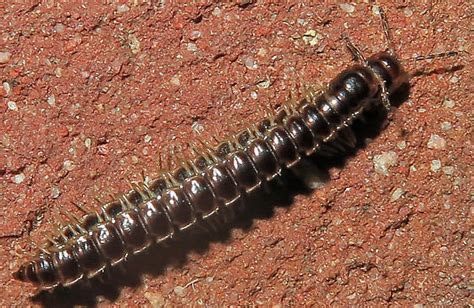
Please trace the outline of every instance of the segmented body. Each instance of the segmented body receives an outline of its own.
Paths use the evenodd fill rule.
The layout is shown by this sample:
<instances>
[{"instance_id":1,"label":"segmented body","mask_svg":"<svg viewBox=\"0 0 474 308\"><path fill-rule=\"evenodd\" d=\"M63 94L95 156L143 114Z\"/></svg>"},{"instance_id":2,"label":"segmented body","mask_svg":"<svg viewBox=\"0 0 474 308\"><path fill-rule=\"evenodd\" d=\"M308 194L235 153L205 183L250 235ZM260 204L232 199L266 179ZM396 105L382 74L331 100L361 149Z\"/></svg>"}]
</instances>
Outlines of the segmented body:
<instances>
[{"instance_id":1,"label":"segmented body","mask_svg":"<svg viewBox=\"0 0 474 308\"><path fill-rule=\"evenodd\" d=\"M311 91L301 99L282 108L275 114L246 129L232 139L221 143L217 148L204 150L196 154L195 158L184 163L181 167L154 180L142 188L129 191L125 196L102 207L102 214L91 213L84 216L79 222L69 225L34 259L21 266L15 274L16 278L34 283L44 289L52 288L58 285L70 285L84 277L93 277L107 266L122 262L127 256L141 251L154 243L169 239L177 232L182 232L218 215L240 200L243 195L254 190L278 175L282 168L291 168L303 157L319 151L332 151L332 146L339 141L354 148L355 140L350 124L365 110L381 104L384 96L392 94L408 83L408 77L394 56L387 53L379 53L368 59L366 65L356 65L344 71L331 81L325 90L319 92Z\"/></svg>"}]
</instances>

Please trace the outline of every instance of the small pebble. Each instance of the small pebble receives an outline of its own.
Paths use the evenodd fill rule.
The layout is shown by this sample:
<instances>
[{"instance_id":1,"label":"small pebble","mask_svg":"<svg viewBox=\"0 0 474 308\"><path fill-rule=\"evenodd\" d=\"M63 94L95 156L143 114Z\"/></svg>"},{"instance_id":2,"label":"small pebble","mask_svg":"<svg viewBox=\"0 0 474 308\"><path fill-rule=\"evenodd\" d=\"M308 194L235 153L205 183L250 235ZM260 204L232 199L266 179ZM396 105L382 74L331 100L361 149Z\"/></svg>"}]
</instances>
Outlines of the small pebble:
<instances>
[{"instance_id":1,"label":"small pebble","mask_svg":"<svg viewBox=\"0 0 474 308\"><path fill-rule=\"evenodd\" d=\"M82 70L81 75L84 79L88 79L90 77L90 73L87 71L83 71Z\"/></svg>"},{"instance_id":2,"label":"small pebble","mask_svg":"<svg viewBox=\"0 0 474 308\"><path fill-rule=\"evenodd\" d=\"M252 99L256 100L258 97L258 96L257 92L253 91L251 91L250 95Z\"/></svg>"},{"instance_id":3,"label":"small pebble","mask_svg":"<svg viewBox=\"0 0 474 308\"><path fill-rule=\"evenodd\" d=\"M162 294L161 293L153 292L146 292L145 291L144 296L149 302L153 308L165 307L165 304L166 302Z\"/></svg>"},{"instance_id":4,"label":"small pebble","mask_svg":"<svg viewBox=\"0 0 474 308\"><path fill-rule=\"evenodd\" d=\"M86 148L89 149L91 148L92 142L91 138L86 138L84 142Z\"/></svg>"},{"instance_id":5,"label":"small pebble","mask_svg":"<svg viewBox=\"0 0 474 308\"><path fill-rule=\"evenodd\" d=\"M267 50L264 48L259 48L258 52L257 53L258 56L263 57L267 54Z\"/></svg>"},{"instance_id":6,"label":"small pebble","mask_svg":"<svg viewBox=\"0 0 474 308\"><path fill-rule=\"evenodd\" d=\"M172 77L170 81L173 84L177 86L180 86L180 80L179 76L176 76L176 75Z\"/></svg>"},{"instance_id":7,"label":"small pebble","mask_svg":"<svg viewBox=\"0 0 474 308\"><path fill-rule=\"evenodd\" d=\"M11 57L11 53L7 51L0 51L0 63L3 64L7 63L10 59Z\"/></svg>"},{"instance_id":8,"label":"small pebble","mask_svg":"<svg viewBox=\"0 0 474 308\"><path fill-rule=\"evenodd\" d=\"M391 200L392 202L397 201L400 197L404 195L405 191L401 188L396 188L398 189L395 189L391 196Z\"/></svg>"},{"instance_id":9,"label":"small pebble","mask_svg":"<svg viewBox=\"0 0 474 308\"><path fill-rule=\"evenodd\" d=\"M413 11L409 8L407 7L403 9L403 12L406 17L411 17L413 15Z\"/></svg>"},{"instance_id":10,"label":"small pebble","mask_svg":"<svg viewBox=\"0 0 474 308\"><path fill-rule=\"evenodd\" d=\"M13 111L17 111L18 109L16 103L13 101L8 101L7 103L8 109L12 110Z\"/></svg>"},{"instance_id":11,"label":"small pebble","mask_svg":"<svg viewBox=\"0 0 474 308\"><path fill-rule=\"evenodd\" d=\"M445 139L438 135L434 134L432 134L427 144L428 148L433 149L445 149L446 147L446 143Z\"/></svg>"},{"instance_id":12,"label":"small pebble","mask_svg":"<svg viewBox=\"0 0 474 308\"><path fill-rule=\"evenodd\" d=\"M135 54L139 53L140 49L140 42L136 36L132 34L130 35L129 36L129 46L133 54Z\"/></svg>"},{"instance_id":13,"label":"small pebble","mask_svg":"<svg viewBox=\"0 0 474 308\"><path fill-rule=\"evenodd\" d=\"M196 121L192 123L191 127L194 132L198 134L201 134L204 130L204 126L200 123L197 121Z\"/></svg>"},{"instance_id":14,"label":"small pebble","mask_svg":"<svg viewBox=\"0 0 474 308\"><path fill-rule=\"evenodd\" d=\"M302 26L305 26L307 24L306 20L302 18L298 18L297 21L298 24Z\"/></svg>"},{"instance_id":15,"label":"small pebble","mask_svg":"<svg viewBox=\"0 0 474 308\"><path fill-rule=\"evenodd\" d=\"M459 78L456 76L454 76L450 78L450 82L454 84L454 83L458 83L459 82Z\"/></svg>"},{"instance_id":16,"label":"small pebble","mask_svg":"<svg viewBox=\"0 0 474 308\"><path fill-rule=\"evenodd\" d=\"M309 44L310 46L314 46L318 44L318 43L323 37L321 34L316 32L316 31L312 29L303 34L303 37L302 37L306 44Z\"/></svg>"},{"instance_id":17,"label":"small pebble","mask_svg":"<svg viewBox=\"0 0 474 308\"><path fill-rule=\"evenodd\" d=\"M198 49L196 44L194 43L187 43L187 50L190 51L194 52L198 50L196 49Z\"/></svg>"},{"instance_id":18,"label":"small pebble","mask_svg":"<svg viewBox=\"0 0 474 308\"><path fill-rule=\"evenodd\" d=\"M443 106L447 108L453 108L455 106L455 102L451 100L448 98L446 98L443 102Z\"/></svg>"},{"instance_id":19,"label":"small pebble","mask_svg":"<svg viewBox=\"0 0 474 308\"><path fill-rule=\"evenodd\" d=\"M269 80L264 80L260 82L255 85L259 88L261 88L265 89L270 87L271 83L271 81Z\"/></svg>"},{"instance_id":20,"label":"small pebble","mask_svg":"<svg viewBox=\"0 0 474 308\"><path fill-rule=\"evenodd\" d=\"M11 91L11 87L9 83L5 81L6 82L2 82L4 83L2 84L5 91L7 95L10 95Z\"/></svg>"},{"instance_id":21,"label":"small pebble","mask_svg":"<svg viewBox=\"0 0 474 308\"><path fill-rule=\"evenodd\" d=\"M452 175L454 172L454 167L452 166L446 166L442 168L444 174L445 173L447 175Z\"/></svg>"},{"instance_id":22,"label":"small pebble","mask_svg":"<svg viewBox=\"0 0 474 308\"><path fill-rule=\"evenodd\" d=\"M221 12L222 12L220 8L219 7L215 7L213 11L212 10L212 15L216 16L217 17L221 16Z\"/></svg>"},{"instance_id":23,"label":"small pebble","mask_svg":"<svg viewBox=\"0 0 474 308\"><path fill-rule=\"evenodd\" d=\"M54 72L56 77L58 78L62 77L62 68L58 68L60 67L56 68Z\"/></svg>"},{"instance_id":24,"label":"small pebble","mask_svg":"<svg viewBox=\"0 0 474 308\"><path fill-rule=\"evenodd\" d=\"M397 143L397 147L402 150L406 148L406 141L401 141Z\"/></svg>"},{"instance_id":25,"label":"small pebble","mask_svg":"<svg viewBox=\"0 0 474 308\"><path fill-rule=\"evenodd\" d=\"M54 95L50 95L49 97L48 95L47 102L50 106L54 106L56 101L55 98L55 96Z\"/></svg>"},{"instance_id":26,"label":"small pebble","mask_svg":"<svg viewBox=\"0 0 474 308\"><path fill-rule=\"evenodd\" d=\"M65 28L65 26L61 23L57 23L54 27L54 29L56 33L60 33L64 32Z\"/></svg>"},{"instance_id":27,"label":"small pebble","mask_svg":"<svg viewBox=\"0 0 474 308\"><path fill-rule=\"evenodd\" d=\"M186 289L184 287L180 286L176 286L173 290L175 294L181 297L184 297L186 294Z\"/></svg>"},{"instance_id":28,"label":"small pebble","mask_svg":"<svg viewBox=\"0 0 474 308\"><path fill-rule=\"evenodd\" d=\"M137 156L133 155L131 157L132 163L137 164L139 162L139 158Z\"/></svg>"},{"instance_id":29,"label":"small pebble","mask_svg":"<svg viewBox=\"0 0 474 308\"><path fill-rule=\"evenodd\" d=\"M348 294L347 299L352 300L356 298L357 297L357 293L353 293L349 295Z\"/></svg>"},{"instance_id":30,"label":"small pebble","mask_svg":"<svg viewBox=\"0 0 474 308\"><path fill-rule=\"evenodd\" d=\"M152 139L153 138L149 135L145 135L144 138L145 143L150 143L150 142Z\"/></svg>"},{"instance_id":31,"label":"small pebble","mask_svg":"<svg viewBox=\"0 0 474 308\"><path fill-rule=\"evenodd\" d=\"M20 173L12 177L13 182L17 184L18 184L22 183L25 179L25 175L22 173Z\"/></svg>"},{"instance_id":32,"label":"small pebble","mask_svg":"<svg viewBox=\"0 0 474 308\"><path fill-rule=\"evenodd\" d=\"M118 4L116 9L118 14L124 13L128 11L129 11L129 7L125 4L120 4L119 6Z\"/></svg>"},{"instance_id":33,"label":"small pebble","mask_svg":"<svg viewBox=\"0 0 474 308\"><path fill-rule=\"evenodd\" d=\"M63 168L68 171L72 171L75 167L73 162L69 160L65 160L63 164Z\"/></svg>"},{"instance_id":34,"label":"small pebble","mask_svg":"<svg viewBox=\"0 0 474 308\"><path fill-rule=\"evenodd\" d=\"M55 186L54 185L51 189L51 198L56 199L59 197L61 193L59 187Z\"/></svg>"},{"instance_id":35,"label":"small pebble","mask_svg":"<svg viewBox=\"0 0 474 308\"><path fill-rule=\"evenodd\" d=\"M380 14L380 7L377 5L373 5L372 8L372 14L376 16L379 16Z\"/></svg>"},{"instance_id":36,"label":"small pebble","mask_svg":"<svg viewBox=\"0 0 474 308\"><path fill-rule=\"evenodd\" d=\"M451 129L452 128L452 124L449 122L444 122L442 123L441 124L441 129L445 131L447 131Z\"/></svg>"},{"instance_id":37,"label":"small pebble","mask_svg":"<svg viewBox=\"0 0 474 308\"><path fill-rule=\"evenodd\" d=\"M347 3L341 3L343 4L339 4L340 8L344 11L348 13L353 13L355 10L355 6L351 4Z\"/></svg>"},{"instance_id":38,"label":"small pebble","mask_svg":"<svg viewBox=\"0 0 474 308\"><path fill-rule=\"evenodd\" d=\"M395 152L391 151L387 152L385 152L379 155L375 155L373 159L374 166L375 172L380 173L378 174L388 175L388 170L391 166L395 166L397 163L398 156Z\"/></svg>"},{"instance_id":39,"label":"small pebble","mask_svg":"<svg viewBox=\"0 0 474 308\"><path fill-rule=\"evenodd\" d=\"M244 65L249 69L253 70L258 68L258 66L255 60L252 56L249 56L244 59Z\"/></svg>"},{"instance_id":40,"label":"small pebble","mask_svg":"<svg viewBox=\"0 0 474 308\"><path fill-rule=\"evenodd\" d=\"M440 170L441 166L441 161L439 160L432 160L431 163L431 171L436 172L438 172Z\"/></svg>"},{"instance_id":41,"label":"small pebble","mask_svg":"<svg viewBox=\"0 0 474 308\"><path fill-rule=\"evenodd\" d=\"M192 31L190 36L190 40L196 40L202 36L202 32L195 30L196 31Z\"/></svg>"}]
</instances>

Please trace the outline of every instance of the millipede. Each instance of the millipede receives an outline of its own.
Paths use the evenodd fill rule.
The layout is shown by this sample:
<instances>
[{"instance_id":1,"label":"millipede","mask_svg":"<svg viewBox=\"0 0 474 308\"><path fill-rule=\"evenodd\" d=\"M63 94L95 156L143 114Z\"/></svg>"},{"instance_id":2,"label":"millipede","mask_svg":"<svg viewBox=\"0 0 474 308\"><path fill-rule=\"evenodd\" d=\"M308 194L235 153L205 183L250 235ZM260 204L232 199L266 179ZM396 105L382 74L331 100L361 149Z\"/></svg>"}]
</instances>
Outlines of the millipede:
<instances>
[{"instance_id":1,"label":"millipede","mask_svg":"<svg viewBox=\"0 0 474 308\"><path fill-rule=\"evenodd\" d=\"M203 141L189 145L194 155L192 159L182 159L177 167L162 171L160 176L150 181L133 184L130 190L100 207L100 212L89 211L81 219L68 214L69 222L39 248L37 255L22 265L12 275L18 280L31 283L43 290L63 286L70 286L83 279L89 279L103 272L106 268L120 264L130 255L139 253L153 244L173 239L177 233L183 233L195 226L208 227L217 218L229 219L235 205L246 195L272 181L280 175L283 169L291 169L304 157L316 154L332 155L344 148L356 148L356 138L353 128L353 122L364 119L365 112L378 109L388 115L393 108L392 97L409 86L410 77L403 67L393 48L387 20L384 11L380 10L384 35L389 47L385 50L366 58L347 37L342 37L357 63L339 74L326 86L319 89L309 88L302 93L300 98L290 100L275 111L267 111L264 118L215 146ZM413 60L429 59L458 55L456 51L418 57Z\"/></svg>"}]
</instances>

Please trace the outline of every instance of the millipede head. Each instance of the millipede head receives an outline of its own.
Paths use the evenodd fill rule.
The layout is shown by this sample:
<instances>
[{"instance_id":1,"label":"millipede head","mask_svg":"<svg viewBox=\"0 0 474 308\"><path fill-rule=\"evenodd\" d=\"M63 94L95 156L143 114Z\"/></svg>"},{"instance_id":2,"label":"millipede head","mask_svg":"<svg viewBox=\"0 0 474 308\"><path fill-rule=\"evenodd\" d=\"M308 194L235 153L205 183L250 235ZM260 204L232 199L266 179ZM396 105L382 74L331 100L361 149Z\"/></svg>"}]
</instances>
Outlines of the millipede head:
<instances>
[{"instance_id":1,"label":"millipede head","mask_svg":"<svg viewBox=\"0 0 474 308\"><path fill-rule=\"evenodd\" d=\"M389 95L393 94L397 92L404 86L409 85L409 77L400 63L395 56L387 52L380 52L368 58L367 63L368 67L376 74L385 85L385 87Z\"/></svg>"}]
</instances>

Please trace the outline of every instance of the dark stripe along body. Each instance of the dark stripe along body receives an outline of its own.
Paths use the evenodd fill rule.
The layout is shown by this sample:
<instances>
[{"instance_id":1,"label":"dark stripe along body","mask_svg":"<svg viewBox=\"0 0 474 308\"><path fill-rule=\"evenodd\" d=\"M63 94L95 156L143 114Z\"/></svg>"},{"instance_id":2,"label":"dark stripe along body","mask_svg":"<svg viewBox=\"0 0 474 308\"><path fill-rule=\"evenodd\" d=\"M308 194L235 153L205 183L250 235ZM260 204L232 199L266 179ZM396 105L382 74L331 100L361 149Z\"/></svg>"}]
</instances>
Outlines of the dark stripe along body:
<instances>
[{"instance_id":1,"label":"dark stripe along body","mask_svg":"<svg viewBox=\"0 0 474 308\"><path fill-rule=\"evenodd\" d=\"M281 109L274 118L265 119L253 128L245 130L234 139L223 143L214 151L203 153L190 162L186 166L151 182L147 187L148 195L139 190L132 196L104 205L102 215L92 213L84 216L80 222L67 226L63 233L35 259L25 264L14 274L17 279L31 282L45 289L60 285L69 285L84 277L93 277L107 266L119 263L130 253L137 253L152 244L173 237L175 232L182 232L192 226L218 214L236 202L244 194L252 191L263 183L272 179L284 168L290 168L299 161L301 157L323 149L330 149L330 145L338 140L351 123L362 111L380 103L383 91L393 94L403 85L408 83L408 77L397 60L387 53L380 53L369 58L367 66L356 65L338 75L323 93L312 93L292 106Z\"/></svg>"}]
</instances>

